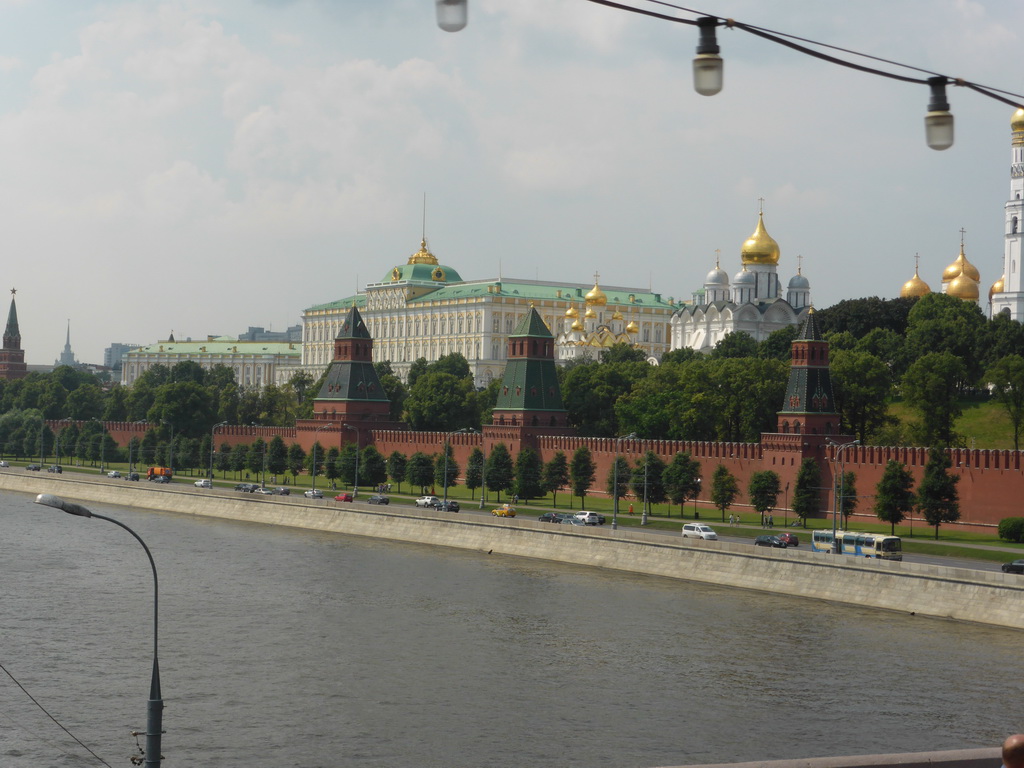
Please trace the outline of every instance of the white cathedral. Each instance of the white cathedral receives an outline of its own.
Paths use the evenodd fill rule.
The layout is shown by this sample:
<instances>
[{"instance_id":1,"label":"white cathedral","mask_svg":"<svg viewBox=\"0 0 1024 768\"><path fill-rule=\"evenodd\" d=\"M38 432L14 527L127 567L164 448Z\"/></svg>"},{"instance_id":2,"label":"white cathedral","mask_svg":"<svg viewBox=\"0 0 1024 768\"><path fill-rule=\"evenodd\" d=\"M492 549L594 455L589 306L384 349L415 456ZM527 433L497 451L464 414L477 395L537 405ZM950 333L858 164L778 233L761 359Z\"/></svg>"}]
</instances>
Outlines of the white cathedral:
<instances>
[{"instance_id":1,"label":"white cathedral","mask_svg":"<svg viewBox=\"0 0 1024 768\"><path fill-rule=\"evenodd\" d=\"M742 268L734 277L731 284L727 273L721 269L717 259L715 267L706 277L703 290L695 292L692 303L681 308L673 314L671 349L688 348L708 352L729 333L743 331L760 343L776 330L802 323L811 305L810 284L800 268L789 281L784 299L777 271L780 254L779 245L766 231L761 210L755 232L743 245L741 250Z\"/></svg>"}]
</instances>

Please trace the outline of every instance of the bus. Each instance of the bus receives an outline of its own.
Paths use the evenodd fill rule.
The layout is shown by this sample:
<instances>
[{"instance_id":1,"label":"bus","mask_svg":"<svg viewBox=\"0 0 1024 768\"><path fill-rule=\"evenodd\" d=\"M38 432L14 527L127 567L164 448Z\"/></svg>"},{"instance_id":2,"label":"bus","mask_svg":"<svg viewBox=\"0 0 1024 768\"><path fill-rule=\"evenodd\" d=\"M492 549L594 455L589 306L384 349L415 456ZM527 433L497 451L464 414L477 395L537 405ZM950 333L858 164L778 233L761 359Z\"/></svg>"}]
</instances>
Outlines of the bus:
<instances>
[{"instance_id":1,"label":"bus","mask_svg":"<svg viewBox=\"0 0 1024 768\"><path fill-rule=\"evenodd\" d=\"M841 554L900 561L902 560L902 543L899 537L890 535L862 533L839 530L835 532L835 539L833 539L833 532L829 530L815 530L812 535L811 548L817 552L832 552L834 547L836 553Z\"/></svg>"}]
</instances>

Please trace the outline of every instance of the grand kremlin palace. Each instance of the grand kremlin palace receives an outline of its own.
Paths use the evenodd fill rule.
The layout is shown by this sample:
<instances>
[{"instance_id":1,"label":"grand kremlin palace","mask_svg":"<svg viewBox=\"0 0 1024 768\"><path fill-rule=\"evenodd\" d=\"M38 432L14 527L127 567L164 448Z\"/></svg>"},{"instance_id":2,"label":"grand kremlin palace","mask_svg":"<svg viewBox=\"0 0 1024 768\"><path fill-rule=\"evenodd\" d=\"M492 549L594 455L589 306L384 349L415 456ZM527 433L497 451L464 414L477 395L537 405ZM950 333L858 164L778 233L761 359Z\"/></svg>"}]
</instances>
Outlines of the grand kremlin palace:
<instances>
[{"instance_id":1,"label":"grand kremlin palace","mask_svg":"<svg viewBox=\"0 0 1024 768\"><path fill-rule=\"evenodd\" d=\"M405 380L411 364L420 357L432 362L448 354L459 352L467 359L477 387L501 378L506 364L508 336L533 305L556 340L557 360L596 359L600 350L624 342L642 350L650 361L657 361L669 349L671 317L679 306L648 289L601 286L596 275L593 285L502 278L465 282L454 268L440 264L423 239L419 251L409 257L407 263L393 267L377 282L368 284L362 293L306 309L302 315L303 334L301 368L318 376L333 360L333 342L350 307L357 306L374 340L374 361L389 361L396 375Z\"/></svg>"}]
</instances>

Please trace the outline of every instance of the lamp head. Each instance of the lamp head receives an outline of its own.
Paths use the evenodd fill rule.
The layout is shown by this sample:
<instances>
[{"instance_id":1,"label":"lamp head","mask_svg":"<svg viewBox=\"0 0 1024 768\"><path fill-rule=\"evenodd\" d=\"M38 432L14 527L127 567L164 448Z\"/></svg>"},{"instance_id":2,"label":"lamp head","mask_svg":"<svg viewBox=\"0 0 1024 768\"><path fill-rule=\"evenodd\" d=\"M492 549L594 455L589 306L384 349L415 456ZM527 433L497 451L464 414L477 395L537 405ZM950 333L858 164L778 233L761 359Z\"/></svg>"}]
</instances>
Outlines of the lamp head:
<instances>
[{"instance_id":1,"label":"lamp head","mask_svg":"<svg viewBox=\"0 0 1024 768\"><path fill-rule=\"evenodd\" d=\"M697 24L700 31L700 39L693 62L694 88L699 94L707 96L715 95L722 90L724 63L719 53L720 49L717 43L715 31L718 21L714 17L704 16L697 20Z\"/></svg>"},{"instance_id":2,"label":"lamp head","mask_svg":"<svg viewBox=\"0 0 1024 768\"><path fill-rule=\"evenodd\" d=\"M467 25L468 17L468 0L436 0L437 25L443 30L449 32L456 32L462 30Z\"/></svg>"},{"instance_id":3,"label":"lamp head","mask_svg":"<svg viewBox=\"0 0 1024 768\"><path fill-rule=\"evenodd\" d=\"M930 90L930 98L927 112L925 117L926 141L930 148L941 151L946 149L954 144L954 119L950 112L945 90L947 78L940 76L928 78Z\"/></svg>"},{"instance_id":4,"label":"lamp head","mask_svg":"<svg viewBox=\"0 0 1024 768\"><path fill-rule=\"evenodd\" d=\"M69 514L86 517L92 517L93 515L88 509L80 505L69 502L57 496L50 494L43 493L36 496L35 503L61 510Z\"/></svg>"}]
</instances>

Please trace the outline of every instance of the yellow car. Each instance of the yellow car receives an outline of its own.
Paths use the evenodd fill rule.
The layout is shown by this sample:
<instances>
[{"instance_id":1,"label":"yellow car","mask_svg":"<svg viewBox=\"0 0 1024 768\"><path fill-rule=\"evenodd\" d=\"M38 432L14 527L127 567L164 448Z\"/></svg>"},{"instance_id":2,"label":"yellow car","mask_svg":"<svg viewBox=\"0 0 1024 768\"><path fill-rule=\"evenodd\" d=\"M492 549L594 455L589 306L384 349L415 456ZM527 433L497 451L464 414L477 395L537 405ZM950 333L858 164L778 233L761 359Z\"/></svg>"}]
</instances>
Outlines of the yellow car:
<instances>
[{"instance_id":1,"label":"yellow car","mask_svg":"<svg viewBox=\"0 0 1024 768\"><path fill-rule=\"evenodd\" d=\"M515 508L508 504L504 504L492 510L492 515L496 516L511 517L516 517L516 512Z\"/></svg>"}]
</instances>

